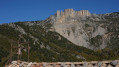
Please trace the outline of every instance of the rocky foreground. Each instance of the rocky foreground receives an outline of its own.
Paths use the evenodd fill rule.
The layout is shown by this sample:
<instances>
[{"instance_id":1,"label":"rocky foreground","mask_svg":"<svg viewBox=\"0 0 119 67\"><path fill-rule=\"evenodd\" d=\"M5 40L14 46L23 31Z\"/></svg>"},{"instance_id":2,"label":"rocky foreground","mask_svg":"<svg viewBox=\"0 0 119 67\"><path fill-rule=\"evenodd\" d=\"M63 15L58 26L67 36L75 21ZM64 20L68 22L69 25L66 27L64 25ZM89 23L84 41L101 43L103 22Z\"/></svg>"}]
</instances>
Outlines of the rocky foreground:
<instances>
[{"instance_id":1,"label":"rocky foreground","mask_svg":"<svg viewBox=\"0 0 119 67\"><path fill-rule=\"evenodd\" d=\"M31 62L17 61L12 61L12 63L8 65L4 66L7 67L119 67L119 60L114 60L116 61L98 61L84 62L41 62L39 63L35 62Z\"/></svg>"}]
</instances>

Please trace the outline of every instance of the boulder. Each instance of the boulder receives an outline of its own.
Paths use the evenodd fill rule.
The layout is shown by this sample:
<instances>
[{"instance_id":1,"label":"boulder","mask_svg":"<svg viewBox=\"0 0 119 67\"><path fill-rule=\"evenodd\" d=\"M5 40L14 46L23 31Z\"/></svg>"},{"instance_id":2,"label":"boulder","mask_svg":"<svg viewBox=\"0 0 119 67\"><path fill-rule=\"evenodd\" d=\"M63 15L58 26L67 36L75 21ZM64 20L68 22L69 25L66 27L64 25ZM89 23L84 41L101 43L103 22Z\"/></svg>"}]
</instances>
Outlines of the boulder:
<instances>
[{"instance_id":1,"label":"boulder","mask_svg":"<svg viewBox=\"0 0 119 67\"><path fill-rule=\"evenodd\" d=\"M114 67L111 65L109 63L107 67Z\"/></svg>"}]
</instances>

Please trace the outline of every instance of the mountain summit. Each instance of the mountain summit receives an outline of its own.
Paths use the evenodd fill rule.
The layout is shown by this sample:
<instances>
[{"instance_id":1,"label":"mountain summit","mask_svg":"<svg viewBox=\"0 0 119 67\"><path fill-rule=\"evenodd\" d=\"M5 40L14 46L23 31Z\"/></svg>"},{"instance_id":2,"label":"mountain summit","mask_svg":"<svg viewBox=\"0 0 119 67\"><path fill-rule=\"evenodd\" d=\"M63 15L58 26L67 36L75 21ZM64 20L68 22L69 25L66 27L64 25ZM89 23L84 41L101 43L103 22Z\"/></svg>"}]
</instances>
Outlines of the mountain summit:
<instances>
[{"instance_id":1,"label":"mountain summit","mask_svg":"<svg viewBox=\"0 0 119 67\"><path fill-rule=\"evenodd\" d=\"M59 12L61 11L57 11L56 15L58 18L61 17L66 16L64 17L69 16L73 17L78 16L90 16L91 15L89 11L87 10L74 11L73 9L65 9L63 13L63 11Z\"/></svg>"}]
</instances>

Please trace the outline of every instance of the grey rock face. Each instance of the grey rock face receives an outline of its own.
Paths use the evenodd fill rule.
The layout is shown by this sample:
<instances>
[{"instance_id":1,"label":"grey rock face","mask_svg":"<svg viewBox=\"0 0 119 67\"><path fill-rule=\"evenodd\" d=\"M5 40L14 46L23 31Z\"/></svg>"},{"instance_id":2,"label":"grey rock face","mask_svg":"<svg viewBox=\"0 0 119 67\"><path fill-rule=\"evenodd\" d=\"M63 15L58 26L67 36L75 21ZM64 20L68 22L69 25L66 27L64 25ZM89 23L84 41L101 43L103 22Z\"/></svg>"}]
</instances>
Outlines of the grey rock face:
<instances>
[{"instance_id":1,"label":"grey rock face","mask_svg":"<svg viewBox=\"0 0 119 67\"><path fill-rule=\"evenodd\" d=\"M78 16L90 16L91 15L89 11L87 10L74 11L73 9L65 9L63 13L63 11L59 12L61 11L57 11L56 15L57 17L57 19L64 16L69 16L73 17Z\"/></svg>"},{"instance_id":2,"label":"grey rock face","mask_svg":"<svg viewBox=\"0 0 119 67\"><path fill-rule=\"evenodd\" d=\"M14 30L16 30L22 33L22 34L26 34L26 33L23 28L17 25L11 23L11 24L8 25L10 26L14 28L16 29Z\"/></svg>"},{"instance_id":3,"label":"grey rock face","mask_svg":"<svg viewBox=\"0 0 119 67\"><path fill-rule=\"evenodd\" d=\"M54 31L59 33L59 34L63 36L69 40L73 43L79 46L81 46L92 49L96 50L97 49L102 49L106 47L107 46L107 42L109 39L109 37L105 37L108 35L105 33L108 33L107 29L109 25L109 23L105 17L106 16L109 14L101 15L92 14L87 10L74 11L73 9L66 9L66 10L59 12L61 11L57 11L57 13L49 18L51 20L50 23L52 23L52 29L54 29ZM106 22L108 23L105 23Z\"/></svg>"}]
</instances>

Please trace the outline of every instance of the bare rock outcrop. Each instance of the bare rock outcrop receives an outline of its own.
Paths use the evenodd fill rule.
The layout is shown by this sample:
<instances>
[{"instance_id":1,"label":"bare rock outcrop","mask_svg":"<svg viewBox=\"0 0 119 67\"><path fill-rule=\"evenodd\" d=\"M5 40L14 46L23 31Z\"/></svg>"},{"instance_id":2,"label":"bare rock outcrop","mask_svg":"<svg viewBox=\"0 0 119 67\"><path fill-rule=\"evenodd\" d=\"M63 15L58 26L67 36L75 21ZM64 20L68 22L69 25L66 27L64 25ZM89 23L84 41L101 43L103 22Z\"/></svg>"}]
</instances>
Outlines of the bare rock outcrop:
<instances>
[{"instance_id":1,"label":"bare rock outcrop","mask_svg":"<svg viewBox=\"0 0 119 67\"><path fill-rule=\"evenodd\" d=\"M72 9L65 9L63 13L63 11L57 11L55 15L55 19L53 19L54 21L53 20L54 24L53 26L55 30L55 31L59 33L59 34L63 36L73 43L80 46L86 47L88 48L90 44L89 41L91 40L89 40L91 36L95 35L93 34L98 35L98 33L93 32L94 28L93 26L87 27L85 27L85 23L86 25L85 21L83 24L82 18L84 20L86 20L86 17L90 17L91 15L91 14L88 10L84 10L76 11ZM99 30L98 32L102 32L101 31L103 32L103 30ZM91 32L91 34L89 34L87 33ZM104 33L100 34L103 35L103 34ZM103 29L102 27L101 29ZM87 32L88 30L89 32Z\"/></svg>"},{"instance_id":2,"label":"bare rock outcrop","mask_svg":"<svg viewBox=\"0 0 119 67\"><path fill-rule=\"evenodd\" d=\"M69 16L73 17L78 16L91 16L90 12L88 10L84 10L76 11L72 9L65 9L64 12L62 10L61 12L59 11L58 10L56 14L57 18L64 16Z\"/></svg>"},{"instance_id":3,"label":"bare rock outcrop","mask_svg":"<svg viewBox=\"0 0 119 67\"><path fill-rule=\"evenodd\" d=\"M110 27L112 27L110 22L109 24L108 21L109 20L111 20L106 18L108 18L107 16L109 15L105 14L106 15L91 14L88 10L84 10L76 11L72 9L66 9L63 11L57 11L56 14L50 17L51 19L50 18L51 22L49 23L52 23L52 27L53 31L57 32L58 33L69 40L70 41L75 44L79 46L81 46L92 49L96 50L97 49L103 49L109 44L106 44L110 42L110 35L108 36L109 33L112 33L107 31L109 31L109 28L111 29L110 30L114 30L118 31L118 26L116 25L115 27L117 28L113 29Z\"/></svg>"}]
</instances>

